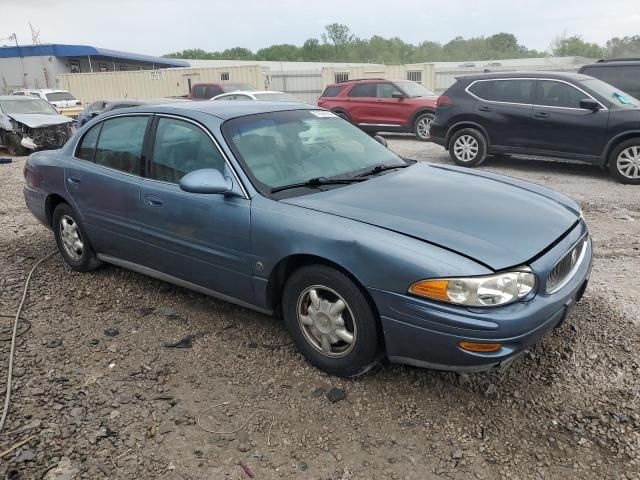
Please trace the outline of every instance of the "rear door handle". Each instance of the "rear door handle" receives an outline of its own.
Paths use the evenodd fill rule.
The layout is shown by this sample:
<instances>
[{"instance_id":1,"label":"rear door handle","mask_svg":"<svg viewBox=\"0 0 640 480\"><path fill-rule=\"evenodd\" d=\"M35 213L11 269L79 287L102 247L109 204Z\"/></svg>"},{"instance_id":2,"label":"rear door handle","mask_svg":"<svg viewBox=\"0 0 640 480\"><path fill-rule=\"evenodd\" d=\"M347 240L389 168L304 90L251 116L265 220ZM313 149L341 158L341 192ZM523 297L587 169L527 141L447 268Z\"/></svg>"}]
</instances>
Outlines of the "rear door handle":
<instances>
[{"instance_id":1,"label":"rear door handle","mask_svg":"<svg viewBox=\"0 0 640 480\"><path fill-rule=\"evenodd\" d=\"M537 112L535 113L534 114L534 118L544 119L549 118L549 114L544 112Z\"/></svg>"},{"instance_id":2,"label":"rear door handle","mask_svg":"<svg viewBox=\"0 0 640 480\"><path fill-rule=\"evenodd\" d=\"M493 110L489 107L485 106L481 106L480 108L479 106L479 111L485 112L489 112Z\"/></svg>"},{"instance_id":3,"label":"rear door handle","mask_svg":"<svg viewBox=\"0 0 640 480\"><path fill-rule=\"evenodd\" d=\"M67 177L67 180L68 184L73 185L77 185L81 183L81 180L77 178L73 177Z\"/></svg>"},{"instance_id":4,"label":"rear door handle","mask_svg":"<svg viewBox=\"0 0 640 480\"><path fill-rule=\"evenodd\" d=\"M163 205L163 202L161 198L154 195L146 195L144 198L144 204L150 207L159 207Z\"/></svg>"}]
</instances>

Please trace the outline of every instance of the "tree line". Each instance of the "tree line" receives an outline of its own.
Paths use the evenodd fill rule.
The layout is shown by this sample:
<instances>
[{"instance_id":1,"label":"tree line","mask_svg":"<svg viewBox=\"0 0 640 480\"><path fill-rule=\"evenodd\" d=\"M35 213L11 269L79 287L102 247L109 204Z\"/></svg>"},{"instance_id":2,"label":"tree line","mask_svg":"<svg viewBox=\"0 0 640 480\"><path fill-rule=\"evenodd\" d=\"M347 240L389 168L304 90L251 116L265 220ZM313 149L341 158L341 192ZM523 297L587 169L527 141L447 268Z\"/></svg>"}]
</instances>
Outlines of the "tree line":
<instances>
[{"instance_id":1,"label":"tree line","mask_svg":"<svg viewBox=\"0 0 640 480\"><path fill-rule=\"evenodd\" d=\"M243 47L237 47L219 51L210 52L199 48L184 50L163 55L169 58L283 61L350 62L365 63L398 64L445 61L497 60L511 58L543 57L548 55L561 56L579 56L592 59L634 56L640 56L640 35L610 38L604 45L588 42L578 35L568 36L564 34L558 36L552 41L548 50L544 51L529 49L519 43L515 35L508 33L499 33L489 36L474 37L466 39L459 36L444 44L432 41L424 41L418 44L410 44L397 37L389 38L374 36L368 39L361 39L352 34L348 26L336 23L325 26L325 31L320 38L310 38L301 46L290 44L279 44L260 49L255 52Z\"/></svg>"}]
</instances>

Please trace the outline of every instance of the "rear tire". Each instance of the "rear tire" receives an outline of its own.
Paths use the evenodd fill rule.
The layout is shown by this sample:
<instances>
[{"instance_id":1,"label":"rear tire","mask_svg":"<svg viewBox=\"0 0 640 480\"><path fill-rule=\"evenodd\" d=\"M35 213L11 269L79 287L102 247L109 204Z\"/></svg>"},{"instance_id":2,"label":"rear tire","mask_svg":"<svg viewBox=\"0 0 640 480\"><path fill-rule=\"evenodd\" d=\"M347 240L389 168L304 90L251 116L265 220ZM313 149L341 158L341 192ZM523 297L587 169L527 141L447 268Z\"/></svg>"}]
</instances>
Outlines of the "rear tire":
<instances>
[{"instance_id":1,"label":"rear tire","mask_svg":"<svg viewBox=\"0 0 640 480\"><path fill-rule=\"evenodd\" d=\"M434 113L423 113L416 118L414 122L413 129L415 135L419 140L424 141L430 141L430 131L431 125L435 117Z\"/></svg>"},{"instance_id":2,"label":"rear tire","mask_svg":"<svg viewBox=\"0 0 640 480\"><path fill-rule=\"evenodd\" d=\"M487 149L487 142L483 134L478 130L471 128L465 128L454 133L449 143L449 153L451 158L457 165L467 167L476 167L483 163L486 157Z\"/></svg>"},{"instance_id":3,"label":"rear tire","mask_svg":"<svg viewBox=\"0 0 640 480\"><path fill-rule=\"evenodd\" d=\"M609 169L612 176L620 183L636 185L640 185L640 137L630 139L622 142L612 151L609 157Z\"/></svg>"},{"instance_id":4,"label":"rear tire","mask_svg":"<svg viewBox=\"0 0 640 480\"><path fill-rule=\"evenodd\" d=\"M376 315L360 288L348 277L335 269L322 265L311 265L302 267L293 273L287 281L283 292L282 307L284 319L293 341L298 349L312 365L332 375L344 377L355 377L365 373L378 364L382 356L381 336Z\"/></svg>"},{"instance_id":5,"label":"rear tire","mask_svg":"<svg viewBox=\"0 0 640 480\"><path fill-rule=\"evenodd\" d=\"M74 271L85 272L97 269L103 264L97 257L91 245L78 215L72 207L66 203L61 203L55 207L52 217L52 226L56 242L59 250L64 260Z\"/></svg>"}]
</instances>

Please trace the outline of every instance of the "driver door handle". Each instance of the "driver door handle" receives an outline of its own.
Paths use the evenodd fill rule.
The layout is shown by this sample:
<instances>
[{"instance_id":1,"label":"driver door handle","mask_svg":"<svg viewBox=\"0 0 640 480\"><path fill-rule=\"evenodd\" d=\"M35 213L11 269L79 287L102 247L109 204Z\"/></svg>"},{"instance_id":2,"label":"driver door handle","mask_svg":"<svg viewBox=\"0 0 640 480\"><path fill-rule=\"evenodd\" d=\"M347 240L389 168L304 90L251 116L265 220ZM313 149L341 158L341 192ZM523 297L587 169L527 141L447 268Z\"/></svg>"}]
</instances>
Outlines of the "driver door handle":
<instances>
[{"instance_id":1,"label":"driver door handle","mask_svg":"<svg viewBox=\"0 0 640 480\"><path fill-rule=\"evenodd\" d=\"M544 119L549 118L549 114L544 112L537 112L535 113L534 114L534 118Z\"/></svg>"},{"instance_id":2,"label":"driver door handle","mask_svg":"<svg viewBox=\"0 0 640 480\"><path fill-rule=\"evenodd\" d=\"M493 110L489 107L485 106L480 106L478 110L484 112L489 112Z\"/></svg>"},{"instance_id":3,"label":"driver door handle","mask_svg":"<svg viewBox=\"0 0 640 480\"><path fill-rule=\"evenodd\" d=\"M81 180L77 178L73 177L67 177L67 183L73 186L77 185L81 183Z\"/></svg>"},{"instance_id":4,"label":"driver door handle","mask_svg":"<svg viewBox=\"0 0 640 480\"><path fill-rule=\"evenodd\" d=\"M144 204L150 207L159 207L163 205L163 202L161 198L155 195L146 195L144 198Z\"/></svg>"}]
</instances>

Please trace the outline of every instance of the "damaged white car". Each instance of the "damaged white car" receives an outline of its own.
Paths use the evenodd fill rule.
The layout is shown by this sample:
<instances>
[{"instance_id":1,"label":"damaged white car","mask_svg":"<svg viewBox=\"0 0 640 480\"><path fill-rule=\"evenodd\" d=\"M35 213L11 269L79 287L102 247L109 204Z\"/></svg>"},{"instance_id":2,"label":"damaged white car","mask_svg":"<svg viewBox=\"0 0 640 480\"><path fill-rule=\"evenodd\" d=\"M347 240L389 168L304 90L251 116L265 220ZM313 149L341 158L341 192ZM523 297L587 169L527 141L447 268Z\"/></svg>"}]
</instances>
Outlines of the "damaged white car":
<instances>
[{"instance_id":1,"label":"damaged white car","mask_svg":"<svg viewBox=\"0 0 640 480\"><path fill-rule=\"evenodd\" d=\"M72 134L74 120L68 117L59 114L53 106L47 102L38 98L14 96L0 96L0 146L6 147L10 155L17 156L26 155L36 150L61 148Z\"/></svg>"}]
</instances>

